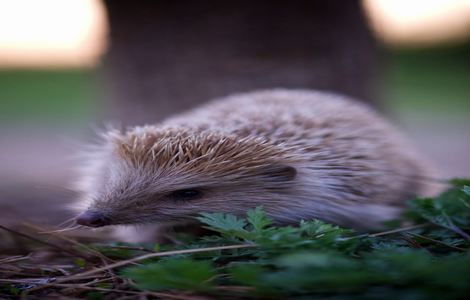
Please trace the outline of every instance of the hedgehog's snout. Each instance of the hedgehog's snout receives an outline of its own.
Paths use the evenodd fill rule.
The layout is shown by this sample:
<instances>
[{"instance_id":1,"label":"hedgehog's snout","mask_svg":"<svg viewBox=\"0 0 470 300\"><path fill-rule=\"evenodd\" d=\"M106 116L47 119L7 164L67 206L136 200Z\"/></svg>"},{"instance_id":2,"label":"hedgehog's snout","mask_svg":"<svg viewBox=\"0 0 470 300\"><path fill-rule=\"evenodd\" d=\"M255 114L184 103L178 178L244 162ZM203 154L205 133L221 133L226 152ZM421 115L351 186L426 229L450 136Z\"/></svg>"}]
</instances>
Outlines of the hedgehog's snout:
<instances>
[{"instance_id":1,"label":"hedgehog's snout","mask_svg":"<svg viewBox=\"0 0 470 300\"><path fill-rule=\"evenodd\" d=\"M98 211L94 210L88 210L79 215L76 219L76 223L80 225L82 225L90 227L100 227L105 226L110 224L110 220L102 213Z\"/></svg>"}]
</instances>

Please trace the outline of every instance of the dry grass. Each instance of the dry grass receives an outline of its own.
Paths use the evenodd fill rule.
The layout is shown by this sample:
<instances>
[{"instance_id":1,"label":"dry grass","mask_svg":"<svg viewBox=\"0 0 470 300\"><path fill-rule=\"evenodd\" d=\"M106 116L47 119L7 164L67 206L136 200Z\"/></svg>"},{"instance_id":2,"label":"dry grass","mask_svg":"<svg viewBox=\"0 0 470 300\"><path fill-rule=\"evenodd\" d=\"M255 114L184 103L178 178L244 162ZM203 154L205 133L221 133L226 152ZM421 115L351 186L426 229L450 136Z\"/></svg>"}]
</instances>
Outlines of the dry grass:
<instances>
[{"instance_id":1,"label":"dry grass","mask_svg":"<svg viewBox=\"0 0 470 300\"><path fill-rule=\"evenodd\" d=\"M29 224L25 224L19 228L14 229L0 225L1 236L0 249L0 299L42 299L46 298L67 299L87 298L92 299L170 299L193 300L214 299L209 296L205 296L179 291L166 292L140 291L133 288L130 281L119 276L116 271L119 267L136 264L140 261L156 257L218 250L257 247L253 244L244 244L160 252L156 252L142 247L110 246L119 249L131 250L142 254L130 259L114 260L89 247L87 243L99 241L78 230L50 230ZM243 287L227 286L220 289L236 290Z\"/></svg>"}]
</instances>

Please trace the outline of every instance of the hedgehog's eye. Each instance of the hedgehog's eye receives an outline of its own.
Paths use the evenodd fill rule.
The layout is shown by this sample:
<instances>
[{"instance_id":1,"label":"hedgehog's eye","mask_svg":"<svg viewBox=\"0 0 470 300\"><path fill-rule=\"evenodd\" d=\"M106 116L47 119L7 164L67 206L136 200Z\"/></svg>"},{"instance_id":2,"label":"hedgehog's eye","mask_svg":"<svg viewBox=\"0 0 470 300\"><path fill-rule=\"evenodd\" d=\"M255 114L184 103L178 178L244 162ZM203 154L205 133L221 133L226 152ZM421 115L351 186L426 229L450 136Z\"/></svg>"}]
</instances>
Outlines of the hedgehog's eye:
<instances>
[{"instance_id":1,"label":"hedgehog's eye","mask_svg":"<svg viewBox=\"0 0 470 300\"><path fill-rule=\"evenodd\" d=\"M190 200L198 198L202 195L202 191L198 189L181 189L183 190L178 190L171 193L170 196L172 198L176 200Z\"/></svg>"}]
</instances>

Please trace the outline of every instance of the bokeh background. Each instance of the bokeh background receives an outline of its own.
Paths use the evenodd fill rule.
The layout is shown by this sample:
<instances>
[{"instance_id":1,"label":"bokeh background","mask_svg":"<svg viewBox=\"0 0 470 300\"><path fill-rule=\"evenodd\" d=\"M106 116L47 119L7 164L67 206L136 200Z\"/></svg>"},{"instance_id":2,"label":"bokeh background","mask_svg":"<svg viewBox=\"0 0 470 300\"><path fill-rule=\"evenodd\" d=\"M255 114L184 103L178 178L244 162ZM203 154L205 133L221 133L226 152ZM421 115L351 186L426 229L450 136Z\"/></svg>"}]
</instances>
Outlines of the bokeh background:
<instances>
[{"instance_id":1,"label":"bokeh background","mask_svg":"<svg viewBox=\"0 0 470 300\"><path fill-rule=\"evenodd\" d=\"M111 113L117 104L112 101L113 79L107 75L109 65L120 65L116 59L107 62L108 53L111 48L109 18L105 3L98 0L44 0L38 1L16 0L0 0L0 222L6 224L26 221L55 224L73 215L63 207L75 197L67 187L73 178L71 157L83 143L92 140L94 128L102 128L106 121L120 122L123 108L120 115ZM411 137L417 147L436 164L443 178L470 175L470 0L368 0L360 2L369 27L377 43L377 66L374 73L374 105Z\"/></svg>"}]
</instances>

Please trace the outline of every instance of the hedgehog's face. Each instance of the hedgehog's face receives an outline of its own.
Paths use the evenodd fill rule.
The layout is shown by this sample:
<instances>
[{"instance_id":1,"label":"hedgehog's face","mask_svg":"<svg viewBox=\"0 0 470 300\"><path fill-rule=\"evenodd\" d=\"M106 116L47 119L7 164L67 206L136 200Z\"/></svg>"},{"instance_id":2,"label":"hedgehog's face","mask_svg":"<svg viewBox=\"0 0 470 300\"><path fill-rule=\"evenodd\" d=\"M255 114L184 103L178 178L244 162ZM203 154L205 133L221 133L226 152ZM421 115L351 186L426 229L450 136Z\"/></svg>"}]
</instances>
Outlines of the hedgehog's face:
<instances>
[{"instance_id":1,"label":"hedgehog's face","mask_svg":"<svg viewBox=\"0 0 470 300\"><path fill-rule=\"evenodd\" d=\"M235 149L228 139L209 142L204 140L208 148L202 150L199 144L195 145L193 140L185 139L181 141L164 141L164 146L173 145L170 155L154 145L155 151L142 153L137 149L123 149L121 143L119 150L107 155L98 172L94 171L94 187L87 192L88 208L76 219L79 224L94 227L118 224L132 224L193 221L200 212L223 212L244 215L248 209L262 205L266 207L279 205L279 199L290 193L297 170L285 161L271 159L273 154L268 152L259 144L248 147L244 144L234 145L242 150ZM198 144L201 138L196 137Z\"/></svg>"}]
</instances>

